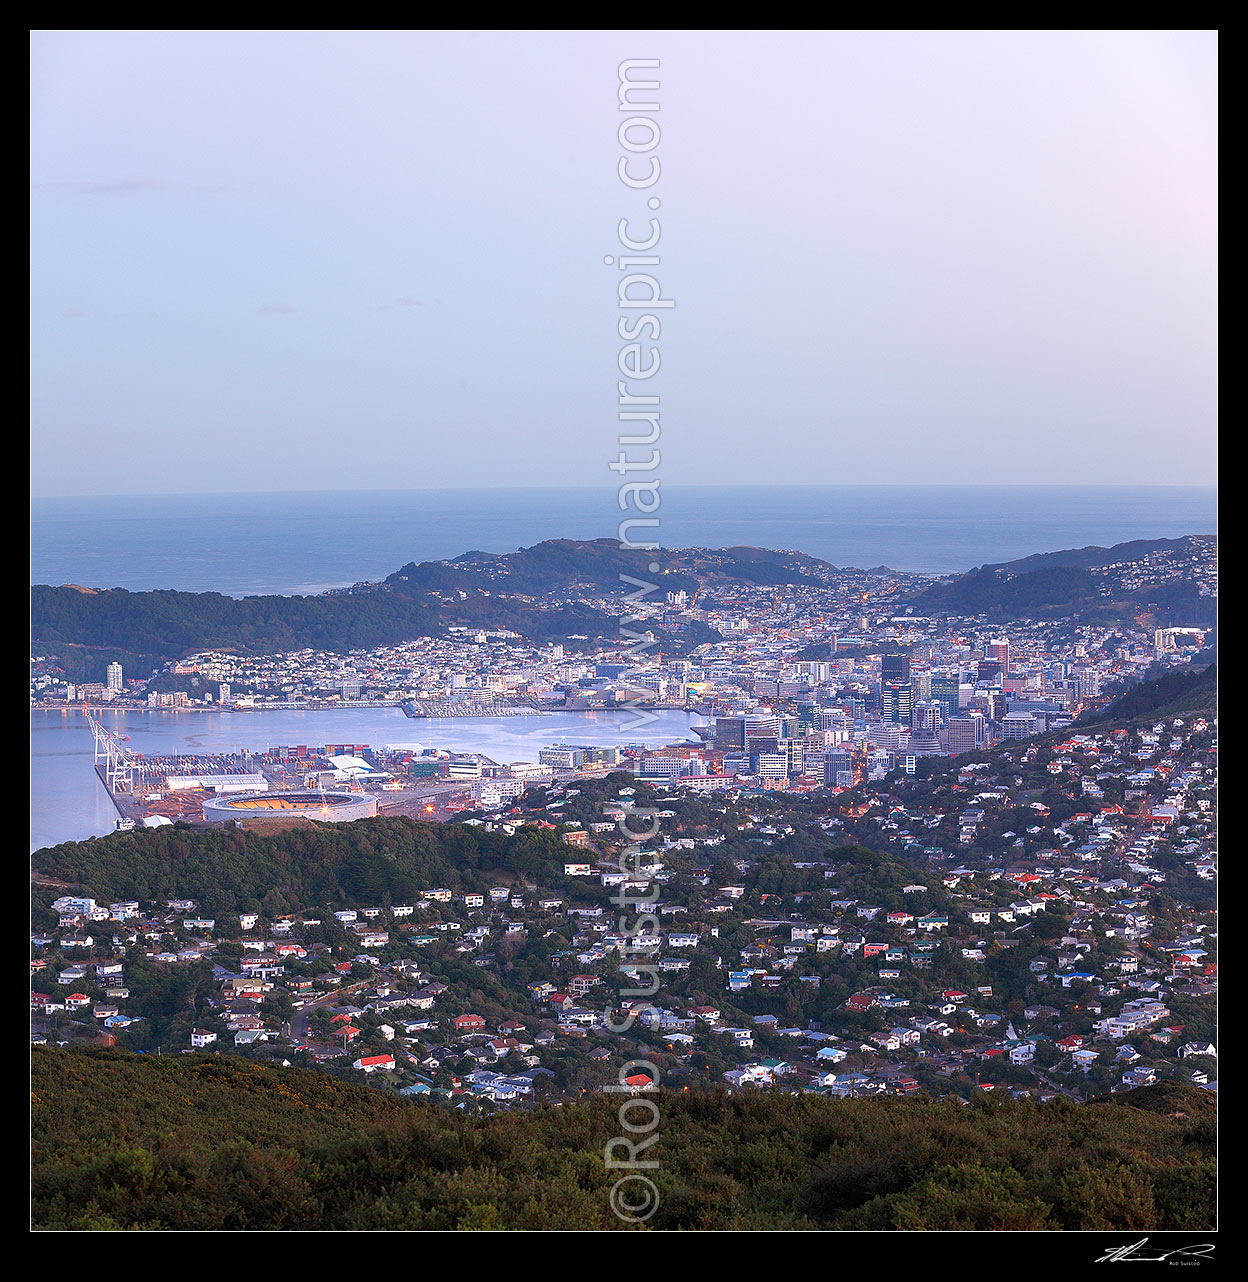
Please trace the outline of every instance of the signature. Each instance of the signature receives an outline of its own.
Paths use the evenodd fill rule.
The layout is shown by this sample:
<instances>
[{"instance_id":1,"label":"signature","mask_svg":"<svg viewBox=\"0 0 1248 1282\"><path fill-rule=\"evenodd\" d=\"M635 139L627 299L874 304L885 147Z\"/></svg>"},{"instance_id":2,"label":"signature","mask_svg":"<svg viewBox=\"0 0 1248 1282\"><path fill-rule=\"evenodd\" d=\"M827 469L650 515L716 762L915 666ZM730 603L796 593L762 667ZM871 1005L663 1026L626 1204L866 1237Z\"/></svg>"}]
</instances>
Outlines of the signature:
<instances>
[{"instance_id":1,"label":"signature","mask_svg":"<svg viewBox=\"0 0 1248 1282\"><path fill-rule=\"evenodd\" d=\"M1165 1262L1176 1257L1192 1257L1204 1259L1212 1259L1215 1248L1214 1243L1194 1244L1163 1251L1145 1250L1149 1240L1147 1237L1132 1245L1112 1248L1094 1262L1096 1263L1145 1262Z\"/></svg>"}]
</instances>

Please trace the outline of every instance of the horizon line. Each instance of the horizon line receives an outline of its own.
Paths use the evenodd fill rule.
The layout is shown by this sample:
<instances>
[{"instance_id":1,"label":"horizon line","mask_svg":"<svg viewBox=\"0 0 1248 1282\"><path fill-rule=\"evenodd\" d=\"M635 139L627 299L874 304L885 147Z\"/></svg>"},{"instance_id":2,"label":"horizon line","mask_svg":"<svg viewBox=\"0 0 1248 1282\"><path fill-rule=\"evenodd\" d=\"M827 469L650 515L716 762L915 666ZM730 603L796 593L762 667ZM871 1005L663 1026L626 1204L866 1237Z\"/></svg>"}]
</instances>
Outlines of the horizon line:
<instances>
[{"instance_id":1,"label":"horizon line","mask_svg":"<svg viewBox=\"0 0 1248 1282\"><path fill-rule=\"evenodd\" d=\"M384 495L501 492L573 492L596 493L618 488L613 482L603 484L557 485L496 485L417 487L392 487L380 489L205 490L183 491L168 490L106 493L29 493L29 502L63 500L237 497ZM1218 482L977 482L955 481L925 482L765 482L666 483L667 490L862 489L971 489L1090 490L1107 489L1218 490Z\"/></svg>"}]
</instances>

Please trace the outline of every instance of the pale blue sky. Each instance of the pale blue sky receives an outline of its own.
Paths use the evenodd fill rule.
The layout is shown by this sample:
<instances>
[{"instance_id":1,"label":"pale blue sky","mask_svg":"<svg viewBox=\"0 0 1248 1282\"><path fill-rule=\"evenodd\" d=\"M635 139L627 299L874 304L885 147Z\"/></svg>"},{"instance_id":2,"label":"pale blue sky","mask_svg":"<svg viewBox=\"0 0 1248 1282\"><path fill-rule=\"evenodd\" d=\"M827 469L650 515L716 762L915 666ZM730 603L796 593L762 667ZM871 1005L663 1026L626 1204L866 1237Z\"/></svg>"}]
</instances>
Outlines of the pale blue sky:
<instances>
[{"instance_id":1,"label":"pale blue sky","mask_svg":"<svg viewBox=\"0 0 1248 1282\"><path fill-rule=\"evenodd\" d=\"M615 223L643 224L646 194L662 198L659 280L676 306L661 315L662 478L669 484L909 482L1212 483L1215 475L1216 37L1208 33L49 33L32 38L32 489L38 494L610 484L616 438L617 285ZM617 179L617 63L659 57L662 179L650 193L631 191Z\"/></svg>"}]
</instances>

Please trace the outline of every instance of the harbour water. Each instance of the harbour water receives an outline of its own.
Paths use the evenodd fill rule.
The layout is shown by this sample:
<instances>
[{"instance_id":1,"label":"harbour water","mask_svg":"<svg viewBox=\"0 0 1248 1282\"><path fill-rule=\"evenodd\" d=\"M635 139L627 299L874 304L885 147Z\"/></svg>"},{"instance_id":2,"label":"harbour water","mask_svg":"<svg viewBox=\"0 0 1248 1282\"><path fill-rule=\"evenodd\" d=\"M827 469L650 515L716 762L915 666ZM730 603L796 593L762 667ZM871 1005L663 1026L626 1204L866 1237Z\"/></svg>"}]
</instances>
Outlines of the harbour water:
<instances>
[{"instance_id":1,"label":"harbour water","mask_svg":"<svg viewBox=\"0 0 1248 1282\"><path fill-rule=\"evenodd\" d=\"M546 539L614 537L619 516L614 489L172 495L32 500L30 582L150 590L217 591L228 595L313 593L387 575L410 561L450 558L475 549L502 553ZM1216 491L1211 487L851 486L665 487L658 536L666 547L749 545L803 551L842 566L877 567L941 574L1057 549L1217 531ZM534 759L541 747L554 742L661 744L686 737L691 719L670 711L642 728L629 713L442 720L406 719L399 708L256 713L119 714L136 750L165 753L342 741L431 746L481 752L501 761ZM31 848L110 831L116 814L91 768L92 739L81 716L34 713L31 722Z\"/></svg>"},{"instance_id":2,"label":"harbour water","mask_svg":"<svg viewBox=\"0 0 1248 1282\"><path fill-rule=\"evenodd\" d=\"M501 763L536 760L542 747L561 743L609 746L635 743L656 746L696 738L691 727L702 719L678 711L557 713L514 718L408 719L398 707L323 711L219 712L101 712L100 720L119 735L128 736L130 749L146 754L213 753L245 748L255 752L271 746L347 742L381 746L436 748L484 754ZM92 768L93 738L82 713L31 712L30 850L112 832L118 814Z\"/></svg>"}]
</instances>

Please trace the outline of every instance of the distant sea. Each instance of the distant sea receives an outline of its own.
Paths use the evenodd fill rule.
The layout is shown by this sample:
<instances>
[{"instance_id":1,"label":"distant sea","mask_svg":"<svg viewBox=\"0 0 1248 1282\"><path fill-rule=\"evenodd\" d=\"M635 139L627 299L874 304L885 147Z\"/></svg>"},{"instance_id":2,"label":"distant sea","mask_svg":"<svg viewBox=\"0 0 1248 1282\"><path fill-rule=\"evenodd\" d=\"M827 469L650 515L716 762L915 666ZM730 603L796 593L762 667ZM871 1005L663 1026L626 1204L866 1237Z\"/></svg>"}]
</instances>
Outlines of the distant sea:
<instances>
[{"instance_id":1,"label":"distant sea","mask_svg":"<svg viewBox=\"0 0 1248 1282\"><path fill-rule=\"evenodd\" d=\"M178 495L32 500L30 583L221 592L228 595L305 594L384 577L409 561L452 558L472 549L503 554L548 539L614 537L620 516L614 488ZM1216 490L1212 487L974 486L672 487L663 489L657 538L666 547L749 545L802 551L839 565L941 574L1066 548L1216 531Z\"/></svg>"},{"instance_id":2,"label":"distant sea","mask_svg":"<svg viewBox=\"0 0 1248 1282\"><path fill-rule=\"evenodd\" d=\"M615 537L619 514L615 491L606 488L215 495L33 500L31 531L31 583L222 592L229 595L311 593L387 575L409 561L451 558L470 550L504 553L550 538ZM877 566L939 575L1050 550L1216 531L1216 492L1211 488L1162 487L673 487L663 491L658 538L667 547L750 545L803 551L842 566ZM583 742L618 742L623 731L610 716L418 723L392 709L357 713L117 714L139 750L192 752L317 740L318 732L376 744L414 741L495 755L501 760L531 759L544 744L572 737ZM117 815L91 767L92 739L81 717L35 712L31 718L31 848L110 831ZM660 744L688 734L688 718L671 712L643 737Z\"/></svg>"}]
</instances>

